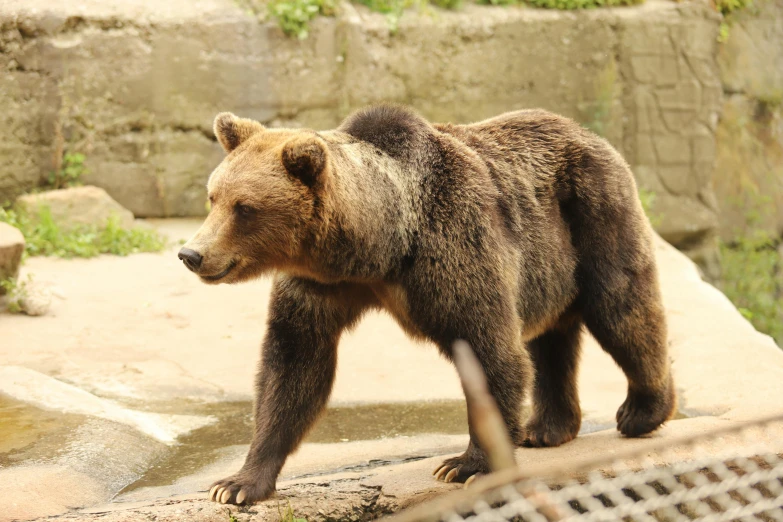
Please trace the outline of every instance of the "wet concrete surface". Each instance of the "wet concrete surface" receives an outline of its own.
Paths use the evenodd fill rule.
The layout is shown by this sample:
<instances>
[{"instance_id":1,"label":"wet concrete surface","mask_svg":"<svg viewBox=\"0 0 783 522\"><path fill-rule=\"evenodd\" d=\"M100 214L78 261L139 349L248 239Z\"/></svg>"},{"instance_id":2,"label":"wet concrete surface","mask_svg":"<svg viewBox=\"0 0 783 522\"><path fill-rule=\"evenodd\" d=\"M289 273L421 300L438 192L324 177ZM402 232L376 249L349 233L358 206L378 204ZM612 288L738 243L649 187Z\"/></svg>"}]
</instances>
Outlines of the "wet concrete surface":
<instances>
[{"instance_id":1,"label":"wet concrete surface","mask_svg":"<svg viewBox=\"0 0 783 522\"><path fill-rule=\"evenodd\" d=\"M14 457L43 440L58 439L85 421L87 417L76 415L70 415L38 408L19 400L0 394L0 448L0 466L5 467L21 459Z\"/></svg>"},{"instance_id":2,"label":"wet concrete surface","mask_svg":"<svg viewBox=\"0 0 783 522\"><path fill-rule=\"evenodd\" d=\"M156 414L177 414L214 420L179 437L175 444L165 444L121 423L98 418L43 409L0 393L0 480L11 480L16 472L25 471L45 475L53 472L89 476L96 484L85 490L72 492L74 507L86 500L105 502L117 497L128 499L149 497L151 493L133 496L134 492L156 488L170 492L180 490L172 485L221 461L234 462L245 456L252 432L253 403L249 401L206 403L183 401L141 405L136 400L124 405ZM306 438L304 446L313 447L383 439L404 439L423 434L464 435L467 431L465 401L446 400L428 402L348 405L329 408ZM439 453L437 446L422 454L396 454L387 458L346 460L343 469L360 469L426 457Z\"/></svg>"},{"instance_id":3,"label":"wet concrete surface","mask_svg":"<svg viewBox=\"0 0 783 522\"><path fill-rule=\"evenodd\" d=\"M161 414L171 413L213 419L210 423L179 437L176 444L169 445L153 440L122 424L90 417L45 410L0 394L0 469L33 464L56 467L90 475L103 486L100 496L102 500L144 498L183 489L174 485L190 476L196 476L205 469L222 461L239 463L247 450L252 431L253 403L249 401L210 403L183 401L142 405L130 400L126 406ZM360 404L329 407L307 437L304 445L332 445L343 443L412 437L430 434L465 435L467 430L465 401L460 400L403 403ZM425 458L437 454L436 450L376 459L341 466L336 470L353 471ZM581 435L612 427L606 423L595 423L588 420L583 423ZM311 471L301 476L318 474ZM140 495L133 492L147 490Z\"/></svg>"},{"instance_id":4,"label":"wet concrete surface","mask_svg":"<svg viewBox=\"0 0 783 522\"><path fill-rule=\"evenodd\" d=\"M91 417L46 410L0 394L0 473L19 467L41 466L48 474L53 469L88 475L100 485L100 491L81 492L102 501L149 498L193 488L194 481L188 479L221 462L238 467L248 447L252 431L252 401L204 403L184 401L142 405L130 400L125 406L160 414L176 413L215 420L180 437L176 444L168 445L144 435L124 424ZM404 439L428 434L465 435L467 430L465 401L460 400L403 403L359 404L330 407L304 441L307 447L336 445L353 442ZM423 452L420 448L380 458L346 460L342 466L332 466L328 471L354 471L426 458L452 448L433 448ZM582 429L582 435L607 428L606 424L586 421ZM283 477L318 475L318 470L300 470L284 473ZM207 481L200 481L201 487L206 487Z\"/></svg>"},{"instance_id":5,"label":"wet concrete surface","mask_svg":"<svg viewBox=\"0 0 783 522\"><path fill-rule=\"evenodd\" d=\"M432 402L341 406L329 408L306 438L305 443L327 444L410 436L430 433L449 434L467 434L465 401L437 401ZM242 453L248 448L252 432L252 401L203 405L189 410L190 415L200 413L217 416L217 422L196 430L180 438L177 445L151 467L143 477L123 489L120 494L147 487L166 486L215 462L225 455L224 449L235 446L243 446Z\"/></svg>"}]
</instances>

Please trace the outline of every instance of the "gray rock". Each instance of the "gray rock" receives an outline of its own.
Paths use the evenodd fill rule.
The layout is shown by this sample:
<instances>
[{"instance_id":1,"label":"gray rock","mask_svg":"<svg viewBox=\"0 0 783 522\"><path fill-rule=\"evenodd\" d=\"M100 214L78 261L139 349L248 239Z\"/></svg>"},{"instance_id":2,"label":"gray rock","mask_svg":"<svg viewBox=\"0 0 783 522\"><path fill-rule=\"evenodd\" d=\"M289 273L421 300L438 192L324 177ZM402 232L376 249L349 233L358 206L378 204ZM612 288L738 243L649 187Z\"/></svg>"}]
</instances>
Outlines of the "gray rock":
<instances>
[{"instance_id":1,"label":"gray rock","mask_svg":"<svg viewBox=\"0 0 783 522\"><path fill-rule=\"evenodd\" d=\"M21 232L13 226L0 222L0 281L10 278L17 278L19 267L25 246L25 241ZM0 295L5 294L4 290L0 287Z\"/></svg>"},{"instance_id":2,"label":"gray rock","mask_svg":"<svg viewBox=\"0 0 783 522\"><path fill-rule=\"evenodd\" d=\"M94 226L99 228L105 226L110 216L116 216L121 227L128 229L134 227L134 215L118 203L103 189L92 186L84 186L50 191L22 196L17 199L15 205L18 210L27 214L31 219L36 220L43 208L48 208L55 223L63 229L70 229L81 226Z\"/></svg>"},{"instance_id":3,"label":"gray rock","mask_svg":"<svg viewBox=\"0 0 783 522\"><path fill-rule=\"evenodd\" d=\"M25 282L23 290L20 295L18 301L21 311L30 316L39 316L46 315L49 311L52 299L52 292L50 286L44 283L32 281L34 282Z\"/></svg>"}]
</instances>

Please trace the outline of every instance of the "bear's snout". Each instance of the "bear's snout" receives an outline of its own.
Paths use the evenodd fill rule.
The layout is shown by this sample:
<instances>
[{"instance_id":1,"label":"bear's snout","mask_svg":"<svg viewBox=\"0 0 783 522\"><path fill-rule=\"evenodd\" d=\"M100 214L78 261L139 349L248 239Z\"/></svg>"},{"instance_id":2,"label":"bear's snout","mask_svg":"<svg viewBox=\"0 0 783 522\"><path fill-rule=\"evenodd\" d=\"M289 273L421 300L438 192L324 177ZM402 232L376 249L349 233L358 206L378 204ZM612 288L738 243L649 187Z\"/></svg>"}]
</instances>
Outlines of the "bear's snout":
<instances>
[{"instance_id":1,"label":"bear's snout","mask_svg":"<svg viewBox=\"0 0 783 522\"><path fill-rule=\"evenodd\" d=\"M191 249L187 248L182 248L178 254L178 258L183 261L186 267L192 271L198 270L201 265L203 259L202 255L195 251Z\"/></svg>"}]
</instances>

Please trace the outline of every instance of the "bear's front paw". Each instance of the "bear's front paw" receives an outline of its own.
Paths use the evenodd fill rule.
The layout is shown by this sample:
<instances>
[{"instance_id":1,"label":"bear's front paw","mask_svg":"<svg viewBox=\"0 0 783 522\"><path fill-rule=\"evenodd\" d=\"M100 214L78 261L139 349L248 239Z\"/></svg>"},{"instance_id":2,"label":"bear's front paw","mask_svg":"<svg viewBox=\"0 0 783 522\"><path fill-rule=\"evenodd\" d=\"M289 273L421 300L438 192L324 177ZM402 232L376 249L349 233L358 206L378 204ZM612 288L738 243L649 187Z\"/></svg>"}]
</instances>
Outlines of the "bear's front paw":
<instances>
[{"instance_id":1,"label":"bear's front paw","mask_svg":"<svg viewBox=\"0 0 783 522\"><path fill-rule=\"evenodd\" d=\"M275 488L274 481L271 482L263 477L245 471L241 471L236 474L216 482L211 487L209 493L210 500L224 504L250 505L269 498L275 493Z\"/></svg>"},{"instance_id":2,"label":"bear's front paw","mask_svg":"<svg viewBox=\"0 0 783 522\"><path fill-rule=\"evenodd\" d=\"M462 455L445 460L433 473L437 480L445 482L456 482L468 484L477 477L489 472L489 468L486 455L482 452L477 450L469 450Z\"/></svg>"}]
</instances>

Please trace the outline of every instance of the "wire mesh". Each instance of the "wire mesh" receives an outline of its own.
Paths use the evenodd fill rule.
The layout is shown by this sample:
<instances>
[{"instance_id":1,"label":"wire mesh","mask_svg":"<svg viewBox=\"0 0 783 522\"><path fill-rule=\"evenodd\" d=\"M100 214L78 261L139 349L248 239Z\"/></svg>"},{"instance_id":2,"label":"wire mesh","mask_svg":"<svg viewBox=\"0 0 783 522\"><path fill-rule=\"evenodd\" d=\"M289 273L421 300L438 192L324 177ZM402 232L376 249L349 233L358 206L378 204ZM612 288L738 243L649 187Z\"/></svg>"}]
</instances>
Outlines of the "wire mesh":
<instances>
[{"instance_id":1,"label":"wire mesh","mask_svg":"<svg viewBox=\"0 0 783 522\"><path fill-rule=\"evenodd\" d=\"M717 522L722 521L783 521L783 415L686 439L660 443L621 457L594 459L569 467L525 471L520 469L507 470L490 475L469 488L421 506L396 518L401 521L487 522L506 521L550 522L557 521L581 522L616 521L664 522L685 521Z\"/></svg>"}]
</instances>

